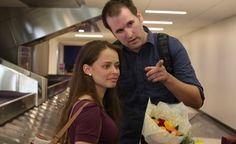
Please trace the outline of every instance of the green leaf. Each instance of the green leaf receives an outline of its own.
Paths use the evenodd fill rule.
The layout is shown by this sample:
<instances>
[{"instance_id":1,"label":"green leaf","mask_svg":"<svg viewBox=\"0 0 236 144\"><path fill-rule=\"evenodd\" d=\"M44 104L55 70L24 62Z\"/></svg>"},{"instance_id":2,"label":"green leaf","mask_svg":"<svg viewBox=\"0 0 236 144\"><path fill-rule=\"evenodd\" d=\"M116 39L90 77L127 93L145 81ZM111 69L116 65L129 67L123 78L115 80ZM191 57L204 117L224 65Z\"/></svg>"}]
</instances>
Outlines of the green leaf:
<instances>
[{"instance_id":1,"label":"green leaf","mask_svg":"<svg viewBox=\"0 0 236 144\"><path fill-rule=\"evenodd\" d=\"M194 144L194 141L191 137L187 136L187 138L186 136L180 144Z\"/></svg>"}]
</instances>

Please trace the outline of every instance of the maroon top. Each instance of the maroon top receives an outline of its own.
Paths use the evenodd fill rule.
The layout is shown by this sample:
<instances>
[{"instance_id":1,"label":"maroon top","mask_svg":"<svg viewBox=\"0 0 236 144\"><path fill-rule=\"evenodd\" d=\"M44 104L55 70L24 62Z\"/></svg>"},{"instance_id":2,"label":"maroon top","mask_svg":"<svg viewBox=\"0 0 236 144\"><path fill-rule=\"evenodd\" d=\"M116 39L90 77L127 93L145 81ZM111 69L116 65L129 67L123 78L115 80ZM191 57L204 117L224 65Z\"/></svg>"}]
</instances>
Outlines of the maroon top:
<instances>
[{"instance_id":1,"label":"maroon top","mask_svg":"<svg viewBox=\"0 0 236 144\"><path fill-rule=\"evenodd\" d=\"M78 141L82 141L92 143L97 143L97 139L99 138L99 142L98 143L106 144L110 144L114 143L117 138L118 134L118 130L117 126L114 121L110 118L108 114L101 109L98 104L97 104L93 102L91 104L90 102L87 106L86 105L82 111L72 124L70 128L69 129L69 136L71 143L72 144L73 144ZM72 115L87 101L90 101L88 100L81 100L80 102L76 104L73 110ZM101 130L100 128L101 125Z\"/></svg>"}]
</instances>

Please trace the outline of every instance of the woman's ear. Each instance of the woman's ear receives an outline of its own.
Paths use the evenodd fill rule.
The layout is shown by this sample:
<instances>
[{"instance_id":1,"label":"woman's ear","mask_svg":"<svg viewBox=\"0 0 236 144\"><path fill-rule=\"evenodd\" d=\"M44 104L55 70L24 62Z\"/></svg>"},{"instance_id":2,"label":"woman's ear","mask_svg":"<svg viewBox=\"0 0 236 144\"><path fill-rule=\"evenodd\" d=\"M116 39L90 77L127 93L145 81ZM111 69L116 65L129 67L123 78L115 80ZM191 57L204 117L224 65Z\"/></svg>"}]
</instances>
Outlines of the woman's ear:
<instances>
[{"instance_id":1,"label":"woman's ear","mask_svg":"<svg viewBox=\"0 0 236 144\"><path fill-rule=\"evenodd\" d=\"M91 72L91 68L88 64L84 64L83 67L83 72L88 75L91 76L92 75Z\"/></svg>"},{"instance_id":2,"label":"woman's ear","mask_svg":"<svg viewBox=\"0 0 236 144\"><path fill-rule=\"evenodd\" d=\"M137 16L140 22L144 22L142 21L144 20L142 15L140 11L137 11Z\"/></svg>"}]
</instances>

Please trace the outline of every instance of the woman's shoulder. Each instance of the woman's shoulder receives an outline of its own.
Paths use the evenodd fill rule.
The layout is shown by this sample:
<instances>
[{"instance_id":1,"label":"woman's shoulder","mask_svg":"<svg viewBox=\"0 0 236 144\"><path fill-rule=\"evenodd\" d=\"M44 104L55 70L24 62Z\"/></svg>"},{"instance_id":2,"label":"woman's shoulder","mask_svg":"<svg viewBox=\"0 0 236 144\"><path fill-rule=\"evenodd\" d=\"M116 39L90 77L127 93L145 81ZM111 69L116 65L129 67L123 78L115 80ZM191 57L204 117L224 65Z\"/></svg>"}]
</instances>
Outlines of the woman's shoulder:
<instances>
[{"instance_id":1,"label":"woman's shoulder","mask_svg":"<svg viewBox=\"0 0 236 144\"><path fill-rule=\"evenodd\" d=\"M90 99L83 98L85 99L80 99L74 104L73 108L73 112L75 112L76 111L86 103L88 103L83 109L83 111L89 111L87 110L92 111L100 111L100 107L94 100Z\"/></svg>"},{"instance_id":2,"label":"woman's shoulder","mask_svg":"<svg viewBox=\"0 0 236 144\"><path fill-rule=\"evenodd\" d=\"M72 111L71 115L75 114L77 110L78 111L86 102L89 102L82 110L80 114L80 118L83 117L81 118L85 118L85 117L89 119L89 118L96 117L100 117L101 115L101 111L102 111L99 105L95 102L88 99L85 99L77 101L72 109Z\"/></svg>"},{"instance_id":3,"label":"woman's shoulder","mask_svg":"<svg viewBox=\"0 0 236 144\"><path fill-rule=\"evenodd\" d=\"M96 102L90 99L79 99L79 100L75 102L74 107L80 107L86 103L88 103L86 107L91 106L99 106Z\"/></svg>"},{"instance_id":4,"label":"woman's shoulder","mask_svg":"<svg viewBox=\"0 0 236 144\"><path fill-rule=\"evenodd\" d=\"M80 100L89 100L93 101L93 99L91 95L85 94L83 95L82 95L77 99Z\"/></svg>"},{"instance_id":5,"label":"woman's shoulder","mask_svg":"<svg viewBox=\"0 0 236 144\"><path fill-rule=\"evenodd\" d=\"M76 101L74 105L76 106L77 105L83 105L85 103L89 102L89 104L96 104L92 97L91 96L86 94L87 95L83 95L79 97L77 101Z\"/></svg>"}]
</instances>

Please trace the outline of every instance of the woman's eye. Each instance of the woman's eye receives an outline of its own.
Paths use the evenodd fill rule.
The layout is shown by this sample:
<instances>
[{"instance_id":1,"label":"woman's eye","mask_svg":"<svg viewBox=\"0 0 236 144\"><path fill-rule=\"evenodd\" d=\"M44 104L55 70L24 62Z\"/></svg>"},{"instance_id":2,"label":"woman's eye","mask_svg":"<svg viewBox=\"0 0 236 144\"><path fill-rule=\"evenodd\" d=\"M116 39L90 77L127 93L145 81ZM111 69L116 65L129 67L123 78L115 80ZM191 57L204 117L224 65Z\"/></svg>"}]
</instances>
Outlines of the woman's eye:
<instances>
[{"instance_id":1,"label":"woman's eye","mask_svg":"<svg viewBox=\"0 0 236 144\"><path fill-rule=\"evenodd\" d=\"M107 69L111 66L107 65L102 66L106 69Z\"/></svg>"},{"instance_id":2,"label":"woman's eye","mask_svg":"<svg viewBox=\"0 0 236 144\"><path fill-rule=\"evenodd\" d=\"M120 65L118 64L116 64L115 67L117 69L119 69Z\"/></svg>"}]
</instances>

